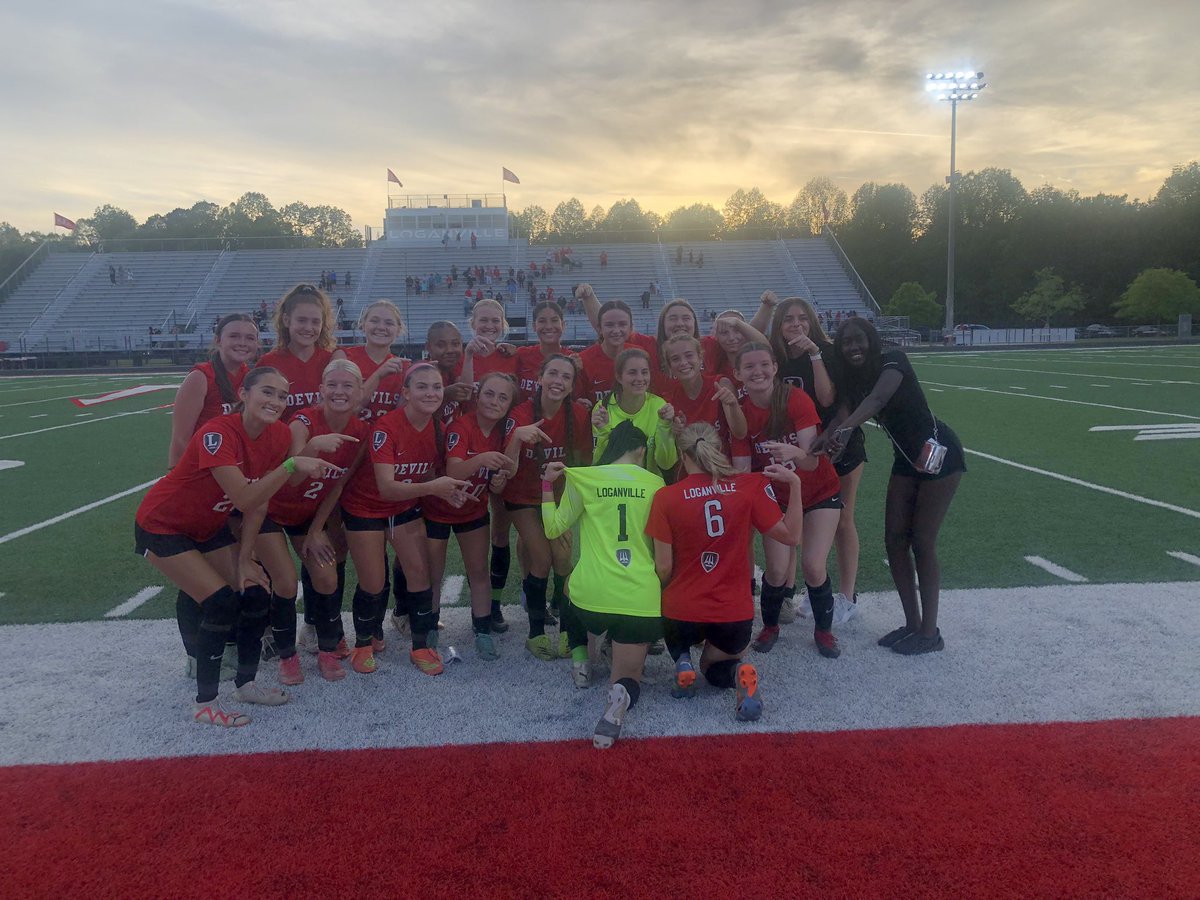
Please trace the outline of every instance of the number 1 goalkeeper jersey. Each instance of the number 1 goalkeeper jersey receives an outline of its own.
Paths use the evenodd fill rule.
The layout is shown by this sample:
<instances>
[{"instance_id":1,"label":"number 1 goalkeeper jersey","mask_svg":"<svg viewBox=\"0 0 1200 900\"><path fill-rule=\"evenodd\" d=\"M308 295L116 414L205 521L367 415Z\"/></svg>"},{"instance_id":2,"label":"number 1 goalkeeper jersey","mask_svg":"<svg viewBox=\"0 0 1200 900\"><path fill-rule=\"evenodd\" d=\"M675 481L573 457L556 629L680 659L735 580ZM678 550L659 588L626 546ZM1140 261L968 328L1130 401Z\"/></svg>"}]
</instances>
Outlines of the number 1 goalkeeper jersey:
<instances>
[{"instance_id":1,"label":"number 1 goalkeeper jersey","mask_svg":"<svg viewBox=\"0 0 1200 900\"><path fill-rule=\"evenodd\" d=\"M582 608L594 612L646 617L661 616L660 583L655 571L652 541L644 533L655 491L664 486L662 478L638 466L626 464L609 465L566 469L566 485L560 504L542 503L542 515L546 536L552 539L569 530L576 521L580 521L580 559L571 576L571 602Z\"/></svg>"}]
</instances>

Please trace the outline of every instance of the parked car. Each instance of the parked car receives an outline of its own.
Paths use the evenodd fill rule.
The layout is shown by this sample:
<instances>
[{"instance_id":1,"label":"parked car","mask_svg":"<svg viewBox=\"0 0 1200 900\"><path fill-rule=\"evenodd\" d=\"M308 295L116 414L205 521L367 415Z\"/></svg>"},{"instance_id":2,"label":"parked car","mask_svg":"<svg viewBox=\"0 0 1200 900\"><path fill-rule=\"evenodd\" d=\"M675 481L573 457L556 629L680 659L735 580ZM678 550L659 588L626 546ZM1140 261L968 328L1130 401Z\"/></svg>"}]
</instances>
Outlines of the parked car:
<instances>
[{"instance_id":1,"label":"parked car","mask_svg":"<svg viewBox=\"0 0 1200 900\"><path fill-rule=\"evenodd\" d=\"M1091 324L1084 329L1085 336L1090 337L1117 337L1117 332L1111 327L1099 324Z\"/></svg>"},{"instance_id":2,"label":"parked car","mask_svg":"<svg viewBox=\"0 0 1200 900\"><path fill-rule=\"evenodd\" d=\"M1133 329L1133 335L1140 337L1151 337L1164 336L1165 332L1157 326L1149 325L1142 325Z\"/></svg>"},{"instance_id":3,"label":"parked car","mask_svg":"<svg viewBox=\"0 0 1200 900\"><path fill-rule=\"evenodd\" d=\"M986 331L991 330L989 326L978 324L961 323L955 326L956 330L960 332L964 332L980 330Z\"/></svg>"}]
</instances>

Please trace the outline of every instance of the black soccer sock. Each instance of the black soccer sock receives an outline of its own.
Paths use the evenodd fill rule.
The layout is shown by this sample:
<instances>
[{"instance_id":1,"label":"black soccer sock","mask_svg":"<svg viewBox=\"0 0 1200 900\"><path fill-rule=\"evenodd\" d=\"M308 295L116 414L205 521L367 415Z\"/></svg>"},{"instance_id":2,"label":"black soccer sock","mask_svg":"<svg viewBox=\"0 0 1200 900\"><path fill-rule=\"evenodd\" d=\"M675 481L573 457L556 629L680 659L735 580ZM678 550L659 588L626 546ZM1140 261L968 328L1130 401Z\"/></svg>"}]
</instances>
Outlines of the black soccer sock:
<instances>
[{"instance_id":1,"label":"black soccer sock","mask_svg":"<svg viewBox=\"0 0 1200 900\"><path fill-rule=\"evenodd\" d=\"M306 608L311 606L317 637L318 649L323 652L333 652L342 638L341 615L340 604L336 594L325 594L313 593L311 603L306 594Z\"/></svg>"},{"instance_id":2,"label":"black soccer sock","mask_svg":"<svg viewBox=\"0 0 1200 900\"><path fill-rule=\"evenodd\" d=\"M300 581L304 602L304 621L306 625L316 625L316 617L313 610L314 600L316 592L312 585L311 576L306 565L302 563L300 571ZM271 626L274 628L274 621Z\"/></svg>"},{"instance_id":3,"label":"black soccer sock","mask_svg":"<svg viewBox=\"0 0 1200 900\"><path fill-rule=\"evenodd\" d=\"M234 686L239 687L254 680L257 674L262 648L262 639L268 624L271 601L271 595L267 590L257 585L253 585L242 593L236 635L238 662Z\"/></svg>"},{"instance_id":4,"label":"black soccer sock","mask_svg":"<svg viewBox=\"0 0 1200 900\"><path fill-rule=\"evenodd\" d=\"M806 583L810 603L813 613L814 623L817 630L828 631L832 628L833 609L834 605L833 592L829 576L820 586L815 587Z\"/></svg>"},{"instance_id":5,"label":"black soccer sock","mask_svg":"<svg viewBox=\"0 0 1200 900\"><path fill-rule=\"evenodd\" d=\"M472 620L473 630L475 634L491 634L491 614L482 616L476 616L472 615Z\"/></svg>"},{"instance_id":6,"label":"black soccer sock","mask_svg":"<svg viewBox=\"0 0 1200 900\"><path fill-rule=\"evenodd\" d=\"M181 590L177 592L176 605L176 616L179 632L186 652L188 656L195 658L197 654L198 633L200 629L203 616L201 605L191 596Z\"/></svg>"},{"instance_id":7,"label":"black soccer sock","mask_svg":"<svg viewBox=\"0 0 1200 900\"><path fill-rule=\"evenodd\" d=\"M529 625L529 637L533 638L545 634L546 604L546 594L548 579L535 576L530 573L523 581Z\"/></svg>"},{"instance_id":8,"label":"black soccer sock","mask_svg":"<svg viewBox=\"0 0 1200 900\"><path fill-rule=\"evenodd\" d=\"M796 587L793 583L792 585L785 585L784 590L784 598L790 600L794 599L796 592Z\"/></svg>"},{"instance_id":9,"label":"black soccer sock","mask_svg":"<svg viewBox=\"0 0 1200 900\"><path fill-rule=\"evenodd\" d=\"M296 597L283 597L272 593L270 604L270 626L280 659L285 659L295 655L297 631L296 620ZM309 618L308 607L318 605L316 592L309 587L305 592L306 622Z\"/></svg>"},{"instance_id":10,"label":"black soccer sock","mask_svg":"<svg viewBox=\"0 0 1200 900\"><path fill-rule=\"evenodd\" d=\"M491 548L490 569L491 586L493 591L503 590L506 585L510 567L511 557L510 545L500 546L493 544Z\"/></svg>"},{"instance_id":11,"label":"black soccer sock","mask_svg":"<svg viewBox=\"0 0 1200 900\"><path fill-rule=\"evenodd\" d=\"M395 614L400 617L409 615L411 611L409 607L409 595L406 578L402 568L398 561L394 561L391 570L391 586L392 594L395 600Z\"/></svg>"},{"instance_id":12,"label":"black soccer sock","mask_svg":"<svg viewBox=\"0 0 1200 900\"><path fill-rule=\"evenodd\" d=\"M567 577L555 572L553 574L553 589L552 598L550 604L555 611L562 610L565 596L565 586Z\"/></svg>"},{"instance_id":13,"label":"black soccer sock","mask_svg":"<svg viewBox=\"0 0 1200 900\"><path fill-rule=\"evenodd\" d=\"M723 689L735 687L735 676L736 668L740 660L721 660L710 665L704 672L706 680L715 687Z\"/></svg>"},{"instance_id":14,"label":"black soccer sock","mask_svg":"<svg viewBox=\"0 0 1200 900\"><path fill-rule=\"evenodd\" d=\"M429 644L428 638L430 630L436 630L437 620L437 614L433 608L433 596L432 587L419 591L409 592L409 617L413 651L427 648Z\"/></svg>"},{"instance_id":15,"label":"black soccer sock","mask_svg":"<svg viewBox=\"0 0 1200 900\"><path fill-rule=\"evenodd\" d=\"M639 682L631 678L626 677L620 679L615 683L624 686L630 697L630 701L628 709L632 709L638 701L640 694L640 686Z\"/></svg>"},{"instance_id":16,"label":"black soccer sock","mask_svg":"<svg viewBox=\"0 0 1200 900\"><path fill-rule=\"evenodd\" d=\"M220 671L226 642L238 621L239 599L232 589L226 585L200 603L202 618L196 637L196 668L197 688L196 703L210 702L217 697L220 678Z\"/></svg>"},{"instance_id":17,"label":"black soccer sock","mask_svg":"<svg viewBox=\"0 0 1200 900\"><path fill-rule=\"evenodd\" d=\"M359 586L357 586L352 601L352 614L355 633L355 647L363 647L370 646L373 632L375 627L377 595L367 592Z\"/></svg>"},{"instance_id":18,"label":"black soccer sock","mask_svg":"<svg viewBox=\"0 0 1200 900\"><path fill-rule=\"evenodd\" d=\"M774 585L767 581L765 574L763 577L760 601L763 622L765 626L774 626L778 628L781 608L785 594L785 587L781 585Z\"/></svg>"}]
</instances>

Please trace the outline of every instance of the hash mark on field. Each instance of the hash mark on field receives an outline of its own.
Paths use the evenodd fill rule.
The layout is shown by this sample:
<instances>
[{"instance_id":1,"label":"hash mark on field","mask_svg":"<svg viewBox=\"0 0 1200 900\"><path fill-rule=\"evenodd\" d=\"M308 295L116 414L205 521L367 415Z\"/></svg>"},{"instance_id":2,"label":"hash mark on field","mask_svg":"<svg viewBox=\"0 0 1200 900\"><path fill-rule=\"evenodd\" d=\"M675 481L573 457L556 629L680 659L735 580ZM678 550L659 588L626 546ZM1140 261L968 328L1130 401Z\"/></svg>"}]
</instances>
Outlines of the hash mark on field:
<instances>
[{"instance_id":1,"label":"hash mark on field","mask_svg":"<svg viewBox=\"0 0 1200 900\"><path fill-rule=\"evenodd\" d=\"M125 616L132 612L159 594L165 589L161 586L149 586L139 591L135 595L104 614L104 618L113 618Z\"/></svg>"},{"instance_id":2,"label":"hash mark on field","mask_svg":"<svg viewBox=\"0 0 1200 900\"><path fill-rule=\"evenodd\" d=\"M100 422L127 416L142 414L167 408L174 404L163 405L140 410L129 411L93 419L89 422L71 423L53 426L28 432L4 435L0 435L0 440L36 435L56 430ZM37 415L30 418L38 418L45 414Z\"/></svg>"},{"instance_id":3,"label":"hash mark on field","mask_svg":"<svg viewBox=\"0 0 1200 900\"><path fill-rule=\"evenodd\" d=\"M1095 388L1109 388L1110 386L1111 385L1093 383L1093 384L1089 385Z\"/></svg>"},{"instance_id":4,"label":"hash mark on field","mask_svg":"<svg viewBox=\"0 0 1200 900\"><path fill-rule=\"evenodd\" d=\"M944 390L940 388L929 388L928 390L932 392L944 392Z\"/></svg>"},{"instance_id":5,"label":"hash mark on field","mask_svg":"<svg viewBox=\"0 0 1200 900\"><path fill-rule=\"evenodd\" d=\"M1059 389L1068 389L1068 386L1062 385L1049 385L1049 387Z\"/></svg>"},{"instance_id":6,"label":"hash mark on field","mask_svg":"<svg viewBox=\"0 0 1200 900\"><path fill-rule=\"evenodd\" d=\"M1039 556L1025 556L1024 558L1027 562L1048 572L1068 582L1079 583L1087 582L1087 578L1063 567L1057 565Z\"/></svg>"},{"instance_id":7,"label":"hash mark on field","mask_svg":"<svg viewBox=\"0 0 1200 900\"><path fill-rule=\"evenodd\" d=\"M1167 551L1167 555L1185 562L1198 566L1200 566L1200 556L1198 556L1181 551ZM4 595L0 594L0 598Z\"/></svg>"},{"instance_id":8,"label":"hash mark on field","mask_svg":"<svg viewBox=\"0 0 1200 900\"><path fill-rule=\"evenodd\" d=\"M956 387L963 390L990 393L1006 396L1016 396L1031 399L1039 399L1076 405L1081 405L1132 412L1186 419L1194 421L1200 421L1200 417L1178 413L1127 407L1100 403L1024 393L1014 394L1007 391L978 387L935 382L924 382L924 384L932 384L944 387Z\"/></svg>"},{"instance_id":9,"label":"hash mark on field","mask_svg":"<svg viewBox=\"0 0 1200 900\"><path fill-rule=\"evenodd\" d=\"M441 587L440 601L442 605L452 605L458 602L460 597L465 580L464 576L458 575L452 575L445 578Z\"/></svg>"},{"instance_id":10,"label":"hash mark on field","mask_svg":"<svg viewBox=\"0 0 1200 900\"><path fill-rule=\"evenodd\" d=\"M77 418L84 417L89 417L94 415L94 413L81 413L76 415Z\"/></svg>"},{"instance_id":11,"label":"hash mark on field","mask_svg":"<svg viewBox=\"0 0 1200 900\"><path fill-rule=\"evenodd\" d=\"M1133 382L1132 384L1135 386L1151 386L1150 383L1140 382Z\"/></svg>"},{"instance_id":12,"label":"hash mark on field","mask_svg":"<svg viewBox=\"0 0 1200 900\"><path fill-rule=\"evenodd\" d=\"M1010 386L1008 387L1012 390L1022 391L1026 391L1027 389L1023 387L1017 386Z\"/></svg>"},{"instance_id":13,"label":"hash mark on field","mask_svg":"<svg viewBox=\"0 0 1200 900\"><path fill-rule=\"evenodd\" d=\"M0 537L0 544L2 544L58 523L111 502L141 491L156 483L160 479L156 478L126 490L70 511L37 524L23 528Z\"/></svg>"},{"instance_id":14,"label":"hash mark on field","mask_svg":"<svg viewBox=\"0 0 1200 900\"><path fill-rule=\"evenodd\" d=\"M35 414L30 416L31 419L38 418L46 417L49 415L47 414Z\"/></svg>"}]
</instances>

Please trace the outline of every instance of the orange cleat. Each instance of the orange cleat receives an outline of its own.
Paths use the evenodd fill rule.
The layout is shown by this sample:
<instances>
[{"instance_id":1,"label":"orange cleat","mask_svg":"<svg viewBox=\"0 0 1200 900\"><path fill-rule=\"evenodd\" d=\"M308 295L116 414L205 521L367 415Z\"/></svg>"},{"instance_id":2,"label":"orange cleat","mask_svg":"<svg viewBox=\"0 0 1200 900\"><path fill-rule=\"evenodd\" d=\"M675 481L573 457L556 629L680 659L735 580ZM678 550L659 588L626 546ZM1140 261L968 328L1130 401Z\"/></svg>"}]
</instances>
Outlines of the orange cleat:
<instances>
[{"instance_id":1,"label":"orange cleat","mask_svg":"<svg viewBox=\"0 0 1200 900\"><path fill-rule=\"evenodd\" d=\"M433 676L440 674L444 671L442 659L436 650L428 648L410 651L410 661L423 673Z\"/></svg>"},{"instance_id":2,"label":"orange cleat","mask_svg":"<svg viewBox=\"0 0 1200 900\"><path fill-rule=\"evenodd\" d=\"M351 656L351 666L355 672L362 674L373 674L376 670L377 666L372 647L369 645L361 647L355 647Z\"/></svg>"}]
</instances>

